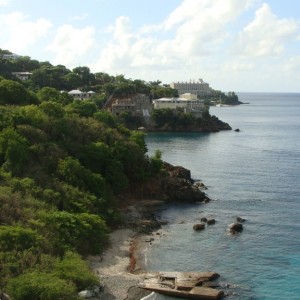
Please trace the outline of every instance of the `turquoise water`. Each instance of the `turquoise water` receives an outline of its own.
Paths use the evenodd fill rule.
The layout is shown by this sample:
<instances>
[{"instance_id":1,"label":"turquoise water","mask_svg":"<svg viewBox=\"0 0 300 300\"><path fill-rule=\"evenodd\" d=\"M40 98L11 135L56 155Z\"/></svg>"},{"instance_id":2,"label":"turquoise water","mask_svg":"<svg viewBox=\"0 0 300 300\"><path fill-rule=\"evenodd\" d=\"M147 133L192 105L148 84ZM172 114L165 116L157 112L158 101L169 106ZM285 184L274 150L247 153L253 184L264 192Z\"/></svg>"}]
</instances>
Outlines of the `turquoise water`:
<instances>
[{"instance_id":1,"label":"turquoise water","mask_svg":"<svg viewBox=\"0 0 300 300\"><path fill-rule=\"evenodd\" d=\"M213 200L209 204L183 205L169 207L161 212L161 219L170 221L163 229L164 235L156 238L154 242L145 249L145 262L149 271L214 271L221 274L220 281L228 295L225 299L300 299L300 132L300 94L282 94L240 93L239 97L241 101L251 103L234 107L211 107L210 112L231 125L233 129L239 128L241 132L228 131L210 134L198 133L175 134L170 133L158 134L148 134L146 139L150 156L157 148L162 151L164 160L176 165L181 165L191 170L193 178L202 180L208 187L207 194ZM230 236L227 232L228 225L235 221L236 215L245 218L244 231L238 236ZM214 217L217 222L202 232L194 232L191 227L204 216ZM152 299L170 299L156 294Z\"/></svg>"}]
</instances>

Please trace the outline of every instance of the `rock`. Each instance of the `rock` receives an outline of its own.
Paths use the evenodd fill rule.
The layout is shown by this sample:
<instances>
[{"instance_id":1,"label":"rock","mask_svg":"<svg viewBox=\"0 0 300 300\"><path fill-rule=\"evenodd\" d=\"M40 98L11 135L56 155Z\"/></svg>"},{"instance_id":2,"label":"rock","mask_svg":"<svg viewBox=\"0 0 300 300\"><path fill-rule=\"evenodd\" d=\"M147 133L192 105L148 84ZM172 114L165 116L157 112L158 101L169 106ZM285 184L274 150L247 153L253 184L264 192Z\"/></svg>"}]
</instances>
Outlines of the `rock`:
<instances>
[{"instance_id":1,"label":"rock","mask_svg":"<svg viewBox=\"0 0 300 300\"><path fill-rule=\"evenodd\" d=\"M80 298L87 299L94 297L94 293L92 291L88 290L85 290L80 292L79 291L78 295Z\"/></svg>"},{"instance_id":2,"label":"rock","mask_svg":"<svg viewBox=\"0 0 300 300\"><path fill-rule=\"evenodd\" d=\"M234 132L240 132L240 129L238 128L234 130L236 131Z\"/></svg>"},{"instance_id":3,"label":"rock","mask_svg":"<svg viewBox=\"0 0 300 300\"><path fill-rule=\"evenodd\" d=\"M171 177L180 178L185 179L192 183L195 181L191 178L191 174L190 170L187 169L181 166L174 166L166 162L163 163L163 168L168 172Z\"/></svg>"},{"instance_id":4,"label":"rock","mask_svg":"<svg viewBox=\"0 0 300 300\"><path fill-rule=\"evenodd\" d=\"M206 217L202 217L204 218L201 218L201 222L207 222L207 218Z\"/></svg>"},{"instance_id":5,"label":"rock","mask_svg":"<svg viewBox=\"0 0 300 300\"><path fill-rule=\"evenodd\" d=\"M0 300L11 300L11 298L5 293L0 290Z\"/></svg>"},{"instance_id":6,"label":"rock","mask_svg":"<svg viewBox=\"0 0 300 300\"><path fill-rule=\"evenodd\" d=\"M183 178L170 177L166 177L162 182L162 186L163 190L167 197L169 201L192 202L201 202L206 201L207 198L205 193L201 191L187 180Z\"/></svg>"},{"instance_id":7,"label":"rock","mask_svg":"<svg viewBox=\"0 0 300 300\"><path fill-rule=\"evenodd\" d=\"M98 285L100 286L94 286L89 289L84 290L78 293L79 298L88 299L92 298L96 298L103 292L104 288L102 285Z\"/></svg>"},{"instance_id":8,"label":"rock","mask_svg":"<svg viewBox=\"0 0 300 300\"><path fill-rule=\"evenodd\" d=\"M205 196L204 203L209 203L210 201L210 199L206 197Z\"/></svg>"},{"instance_id":9,"label":"rock","mask_svg":"<svg viewBox=\"0 0 300 300\"><path fill-rule=\"evenodd\" d=\"M198 189L202 189L207 190L208 188L204 185L205 184L199 181L195 182L194 184Z\"/></svg>"},{"instance_id":10,"label":"rock","mask_svg":"<svg viewBox=\"0 0 300 300\"><path fill-rule=\"evenodd\" d=\"M208 225L216 224L214 223L216 222L215 219L208 219L207 222Z\"/></svg>"},{"instance_id":11,"label":"rock","mask_svg":"<svg viewBox=\"0 0 300 300\"><path fill-rule=\"evenodd\" d=\"M237 217L236 220L237 222L242 223L246 221L246 219L239 217Z\"/></svg>"},{"instance_id":12,"label":"rock","mask_svg":"<svg viewBox=\"0 0 300 300\"><path fill-rule=\"evenodd\" d=\"M243 225L239 223L233 223L229 225L229 229L232 234L239 233L243 231Z\"/></svg>"},{"instance_id":13,"label":"rock","mask_svg":"<svg viewBox=\"0 0 300 300\"><path fill-rule=\"evenodd\" d=\"M193 227L194 230L196 231L200 231L205 229L205 225L203 224L195 224Z\"/></svg>"}]
</instances>

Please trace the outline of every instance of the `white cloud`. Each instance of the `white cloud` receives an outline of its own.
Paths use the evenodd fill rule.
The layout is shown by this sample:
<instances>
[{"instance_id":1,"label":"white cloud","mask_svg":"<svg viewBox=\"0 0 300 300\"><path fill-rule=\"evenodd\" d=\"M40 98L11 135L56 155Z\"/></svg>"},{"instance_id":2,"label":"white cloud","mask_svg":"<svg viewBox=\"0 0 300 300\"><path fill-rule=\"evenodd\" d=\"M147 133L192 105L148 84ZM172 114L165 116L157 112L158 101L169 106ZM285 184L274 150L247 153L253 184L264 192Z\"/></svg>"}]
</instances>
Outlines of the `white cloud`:
<instances>
[{"instance_id":1,"label":"white cloud","mask_svg":"<svg viewBox=\"0 0 300 300\"><path fill-rule=\"evenodd\" d=\"M6 40L3 42L3 48L5 48L15 52L21 51L28 48L29 46L34 44L39 39L47 35L52 25L50 21L44 18L40 18L34 21L29 20L27 16L20 12L13 12L6 15L0 15L0 27L6 30L1 30L0 37L1 41Z\"/></svg>"},{"instance_id":2,"label":"white cloud","mask_svg":"<svg viewBox=\"0 0 300 300\"><path fill-rule=\"evenodd\" d=\"M10 0L0 0L0 6L7 6L10 2Z\"/></svg>"},{"instance_id":3,"label":"white cloud","mask_svg":"<svg viewBox=\"0 0 300 300\"><path fill-rule=\"evenodd\" d=\"M235 48L235 52L243 56L261 57L270 56L275 56L281 54L285 48L285 44L288 40L295 39L299 33L299 22L292 19L280 19L274 14L273 14L269 5L265 3L256 11L254 20L240 32Z\"/></svg>"},{"instance_id":4,"label":"white cloud","mask_svg":"<svg viewBox=\"0 0 300 300\"><path fill-rule=\"evenodd\" d=\"M84 13L81 15L74 16L69 18L70 21L81 21L87 19L88 15L88 13Z\"/></svg>"},{"instance_id":5,"label":"white cloud","mask_svg":"<svg viewBox=\"0 0 300 300\"><path fill-rule=\"evenodd\" d=\"M111 39L103 50L100 58L94 67L104 69L110 71L127 66L127 70L131 68L148 68L152 67L159 68L169 67L173 68L174 64L178 66L185 64L189 64L193 65L202 58L213 54L228 36L226 26L233 21L244 11L245 11L254 0L247 0L243 1L237 0L185 0L161 24L151 24L143 27L136 32L132 31L129 18L125 17L118 18L110 29L113 34L113 39Z\"/></svg>"},{"instance_id":6,"label":"white cloud","mask_svg":"<svg viewBox=\"0 0 300 300\"><path fill-rule=\"evenodd\" d=\"M92 26L87 26L81 29L76 28L70 25L63 25L57 29L56 35L52 43L48 45L46 49L54 52L55 56L53 60L54 64L58 64L71 65L76 64L78 59L83 56L92 48L95 43L95 28Z\"/></svg>"}]
</instances>

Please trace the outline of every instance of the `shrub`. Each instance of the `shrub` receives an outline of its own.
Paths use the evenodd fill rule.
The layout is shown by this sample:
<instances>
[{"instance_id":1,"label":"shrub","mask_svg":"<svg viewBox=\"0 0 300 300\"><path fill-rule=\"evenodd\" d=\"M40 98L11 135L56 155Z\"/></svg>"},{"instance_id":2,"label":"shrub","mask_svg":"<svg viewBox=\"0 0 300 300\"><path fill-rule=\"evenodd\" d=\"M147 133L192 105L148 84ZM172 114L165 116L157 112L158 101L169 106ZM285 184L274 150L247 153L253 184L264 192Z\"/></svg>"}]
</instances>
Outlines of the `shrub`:
<instances>
[{"instance_id":1,"label":"shrub","mask_svg":"<svg viewBox=\"0 0 300 300\"><path fill-rule=\"evenodd\" d=\"M0 247L1 251L21 251L37 247L39 244L42 238L34 231L32 229L22 228L18 226L0 226Z\"/></svg>"},{"instance_id":2,"label":"shrub","mask_svg":"<svg viewBox=\"0 0 300 300\"><path fill-rule=\"evenodd\" d=\"M62 260L57 262L54 268L54 273L59 277L67 281L73 282L76 286L78 291L79 291L88 287L94 285L98 283L98 279L89 269L86 262L77 254L73 252L68 251Z\"/></svg>"},{"instance_id":3,"label":"shrub","mask_svg":"<svg viewBox=\"0 0 300 300\"><path fill-rule=\"evenodd\" d=\"M69 300L76 299L76 288L74 284L66 281L60 278L53 274L49 274L41 272L33 272L29 273L26 273L18 277L14 278L10 280L7 286L7 293L15 300L52 300L56 299L63 300Z\"/></svg>"},{"instance_id":4,"label":"shrub","mask_svg":"<svg viewBox=\"0 0 300 300\"><path fill-rule=\"evenodd\" d=\"M54 212L45 214L41 217L45 224L45 233L52 245L53 251L58 254L62 254L66 251L75 249L82 254L95 254L100 253L107 241L107 228L105 223L99 216L86 213L78 214L74 214L63 211L61 212Z\"/></svg>"}]
</instances>

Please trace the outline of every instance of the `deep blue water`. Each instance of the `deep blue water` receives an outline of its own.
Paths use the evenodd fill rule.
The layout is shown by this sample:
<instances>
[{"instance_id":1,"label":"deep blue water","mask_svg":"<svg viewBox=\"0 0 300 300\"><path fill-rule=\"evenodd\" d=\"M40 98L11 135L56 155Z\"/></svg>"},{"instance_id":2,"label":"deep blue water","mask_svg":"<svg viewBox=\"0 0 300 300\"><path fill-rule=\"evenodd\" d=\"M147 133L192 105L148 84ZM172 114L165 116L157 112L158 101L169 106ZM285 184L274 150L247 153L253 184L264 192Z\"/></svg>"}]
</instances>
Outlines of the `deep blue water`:
<instances>
[{"instance_id":1,"label":"deep blue water","mask_svg":"<svg viewBox=\"0 0 300 300\"><path fill-rule=\"evenodd\" d=\"M163 159L175 165L181 165L191 170L193 178L202 180L208 187L207 195L214 200L207 204L185 205L173 206L161 211L161 218L170 222L163 228L164 236L156 237L154 242L145 249L145 261L149 271L215 271L221 275L220 282L231 286L223 289L231 294L225 299L300 299L300 94L239 93L240 101L251 103L234 107L212 107L209 112L231 125L233 129L239 128L242 132L226 131L208 134L200 133L179 133L147 134L146 141L151 156L157 148L162 151ZM230 236L227 232L228 225L235 221L236 215L246 219L243 232L237 236ZM216 218L216 224L208 227L203 232L194 232L192 226L204 216ZM151 299L170 299L163 296L157 295Z\"/></svg>"}]
</instances>

